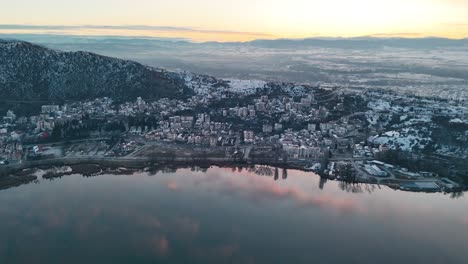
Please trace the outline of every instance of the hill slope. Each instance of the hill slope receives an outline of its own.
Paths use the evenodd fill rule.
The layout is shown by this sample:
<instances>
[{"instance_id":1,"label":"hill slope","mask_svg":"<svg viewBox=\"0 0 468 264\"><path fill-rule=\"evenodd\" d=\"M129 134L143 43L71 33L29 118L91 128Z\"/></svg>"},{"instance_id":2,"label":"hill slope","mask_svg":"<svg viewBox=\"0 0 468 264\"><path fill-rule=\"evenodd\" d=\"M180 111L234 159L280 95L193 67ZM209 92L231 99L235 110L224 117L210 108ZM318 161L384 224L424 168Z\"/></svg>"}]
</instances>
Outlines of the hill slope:
<instances>
[{"instance_id":1,"label":"hill slope","mask_svg":"<svg viewBox=\"0 0 468 264\"><path fill-rule=\"evenodd\" d=\"M191 92L185 85L183 81L175 75L130 61L116 59L85 52L64 52L51 50L34 44L18 41L0 41L0 100L23 101L43 101L54 102L68 100L83 100L106 96L119 100L131 100L139 96L148 99L155 99L163 97L175 98L187 95Z\"/></svg>"}]
</instances>

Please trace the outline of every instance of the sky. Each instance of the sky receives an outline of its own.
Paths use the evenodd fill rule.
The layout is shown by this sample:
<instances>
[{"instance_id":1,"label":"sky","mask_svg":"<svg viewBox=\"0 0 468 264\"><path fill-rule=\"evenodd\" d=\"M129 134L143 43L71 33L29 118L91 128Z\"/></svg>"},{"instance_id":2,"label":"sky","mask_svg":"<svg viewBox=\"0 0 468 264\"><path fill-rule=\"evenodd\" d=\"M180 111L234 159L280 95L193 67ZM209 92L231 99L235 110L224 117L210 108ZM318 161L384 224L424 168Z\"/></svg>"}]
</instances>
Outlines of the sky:
<instances>
[{"instance_id":1,"label":"sky","mask_svg":"<svg viewBox=\"0 0 468 264\"><path fill-rule=\"evenodd\" d=\"M34 33L92 35L120 35L186 38L195 41L245 41L258 39L324 37L356 37L360 36L403 37L421 37L432 36L454 38L468 38L468 0L229 0L54 0L0 0L0 33Z\"/></svg>"}]
</instances>

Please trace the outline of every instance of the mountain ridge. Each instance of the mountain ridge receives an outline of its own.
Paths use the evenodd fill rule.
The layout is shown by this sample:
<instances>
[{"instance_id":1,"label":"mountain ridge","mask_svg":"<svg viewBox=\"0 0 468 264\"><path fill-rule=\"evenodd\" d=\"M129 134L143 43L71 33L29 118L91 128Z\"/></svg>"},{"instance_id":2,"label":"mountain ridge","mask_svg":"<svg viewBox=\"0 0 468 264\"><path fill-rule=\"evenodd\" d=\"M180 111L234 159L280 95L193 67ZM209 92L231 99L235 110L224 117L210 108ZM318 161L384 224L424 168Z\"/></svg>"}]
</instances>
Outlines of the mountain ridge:
<instances>
[{"instance_id":1,"label":"mountain ridge","mask_svg":"<svg viewBox=\"0 0 468 264\"><path fill-rule=\"evenodd\" d=\"M468 38L462 38L456 39L440 37L412 37L390 36L377 36L341 37L319 37L297 38L286 38L258 39L242 42L237 41L227 42L214 41L198 42L193 42L187 39L173 38L142 37L136 36L106 36L64 35L30 34L0 34L0 38L8 38L16 40L23 40L36 42L44 37L61 41L67 41L72 40L76 43L84 43L91 41L109 43L123 43L130 42L142 44L171 43L178 45L193 45L197 46L204 45L256 45L267 44L280 46L285 43L306 46L317 46L330 45L338 47L346 47L348 43L359 44L368 44L361 46L350 46L356 48L367 48L370 42L374 47L393 46L397 47L426 48L433 48L443 46L468 46Z\"/></svg>"},{"instance_id":2,"label":"mountain ridge","mask_svg":"<svg viewBox=\"0 0 468 264\"><path fill-rule=\"evenodd\" d=\"M54 102L68 100L84 100L107 96L119 100L130 100L140 96L146 99L157 99L162 97L175 98L187 96L191 91L180 78L168 72L128 60L123 60L83 51L67 52L51 49L24 41L6 40L0 39L0 98L9 100L34 101L47 101Z\"/></svg>"}]
</instances>

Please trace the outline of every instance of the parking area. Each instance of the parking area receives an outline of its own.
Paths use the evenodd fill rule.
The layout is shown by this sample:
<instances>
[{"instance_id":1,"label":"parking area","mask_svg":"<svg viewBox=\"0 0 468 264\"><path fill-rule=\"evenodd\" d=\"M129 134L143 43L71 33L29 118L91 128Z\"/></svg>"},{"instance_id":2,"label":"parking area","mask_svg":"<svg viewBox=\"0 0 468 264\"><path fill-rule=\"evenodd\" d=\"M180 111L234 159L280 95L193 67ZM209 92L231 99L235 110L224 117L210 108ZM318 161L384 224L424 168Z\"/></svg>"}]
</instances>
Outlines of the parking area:
<instances>
[{"instance_id":1,"label":"parking area","mask_svg":"<svg viewBox=\"0 0 468 264\"><path fill-rule=\"evenodd\" d=\"M110 146L104 141L97 141L95 142L87 142L74 144L68 147L65 151L65 156L68 157L73 157L94 156L104 156L109 149Z\"/></svg>"}]
</instances>

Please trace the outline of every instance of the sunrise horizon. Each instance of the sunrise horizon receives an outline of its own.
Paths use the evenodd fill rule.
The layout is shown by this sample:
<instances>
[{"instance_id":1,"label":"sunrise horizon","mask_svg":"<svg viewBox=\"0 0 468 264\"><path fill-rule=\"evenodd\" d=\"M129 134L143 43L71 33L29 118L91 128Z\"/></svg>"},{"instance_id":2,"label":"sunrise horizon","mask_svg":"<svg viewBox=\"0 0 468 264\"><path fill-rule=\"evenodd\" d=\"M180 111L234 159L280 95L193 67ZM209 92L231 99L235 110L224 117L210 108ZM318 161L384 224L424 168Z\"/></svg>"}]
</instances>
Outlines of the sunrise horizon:
<instances>
[{"instance_id":1,"label":"sunrise horizon","mask_svg":"<svg viewBox=\"0 0 468 264\"><path fill-rule=\"evenodd\" d=\"M0 33L17 34L23 33L85 35L110 35L185 38L198 42L215 41L223 42L248 41L259 39L277 39L281 38L296 39L319 37L340 37L347 38L365 36L422 38L427 37L436 37L454 39L468 38L468 2L461 0L393 0L382 0L378 1L364 0L347 1L341 0L292 0L287 2L279 0L256 0L252 1L242 0L231 3L208 0L199 1L179 0L168 2L161 1L139 0L132 2L120 0L116 1L107 0L71 2L54 0L46 0L39 2L21 0L9 4L0 11Z\"/></svg>"},{"instance_id":2,"label":"sunrise horizon","mask_svg":"<svg viewBox=\"0 0 468 264\"><path fill-rule=\"evenodd\" d=\"M260 32L246 31L247 32L240 31L216 30L204 28L195 28L188 26L183 26L179 27L135 24L109 25L104 24L100 25L61 25L57 24L53 25L11 24L0 24L0 35L22 35L20 34L40 35L73 36L88 37L121 37L152 38L171 39L201 43L206 42L248 42L258 40L283 40L326 39L341 39L374 38L388 39L393 38L412 39L439 38L453 40L462 40L468 38L468 34L459 36L449 35L444 35L402 32L395 32L359 34L319 34L297 35L279 35Z\"/></svg>"}]
</instances>

